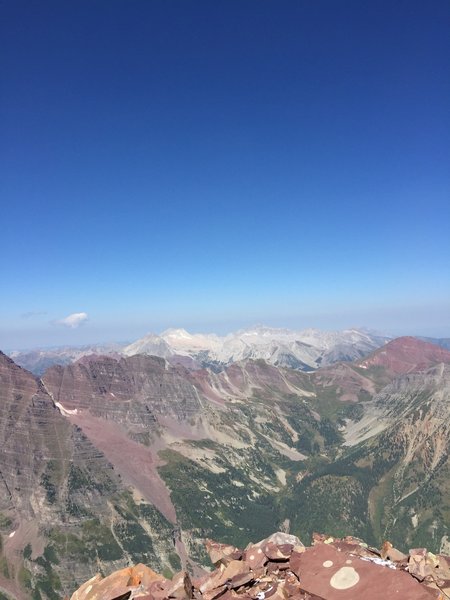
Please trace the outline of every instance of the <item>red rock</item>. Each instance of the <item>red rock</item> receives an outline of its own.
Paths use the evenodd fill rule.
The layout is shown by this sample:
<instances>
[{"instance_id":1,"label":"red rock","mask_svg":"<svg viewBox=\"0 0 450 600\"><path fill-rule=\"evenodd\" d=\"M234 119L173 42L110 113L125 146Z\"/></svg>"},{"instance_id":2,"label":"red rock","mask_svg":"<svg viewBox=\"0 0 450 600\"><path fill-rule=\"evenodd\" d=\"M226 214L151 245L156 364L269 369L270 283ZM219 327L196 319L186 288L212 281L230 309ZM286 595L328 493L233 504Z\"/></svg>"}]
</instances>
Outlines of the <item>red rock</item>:
<instances>
[{"instance_id":1,"label":"red rock","mask_svg":"<svg viewBox=\"0 0 450 600\"><path fill-rule=\"evenodd\" d=\"M265 555L271 560L285 559L289 559L294 547L292 544L277 545L272 542L267 542L262 545L262 549Z\"/></svg>"},{"instance_id":2,"label":"red rock","mask_svg":"<svg viewBox=\"0 0 450 600\"><path fill-rule=\"evenodd\" d=\"M244 561L232 560L225 569L222 574L222 580L226 581L231 579L237 575L245 574L249 573L249 567Z\"/></svg>"},{"instance_id":3,"label":"red rock","mask_svg":"<svg viewBox=\"0 0 450 600\"><path fill-rule=\"evenodd\" d=\"M264 600L269 600L269 598L272 600L285 600L288 596L287 592L283 583L279 584L275 581L269 590L265 591Z\"/></svg>"},{"instance_id":4,"label":"red rock","mask_svg":"<svg viewBox=\"0 0 450 600\"><path fill-rule=\"evenodd\" d=\"M215 571L192 583L186 573L179 573L170 581L158 575L143 565L121 570L102 580L98 575L87 582L72 596L72 600L196 600L361 600L377 600L381 597L387 600L441 600L450 597L450 557L435 555L423 549L411 550L407 567L411 572L404 569L405 561L401 559L395 563L387 559L397 552L388 541L383 546L381 554L376 550L368 547L362 541L350 536L341 539L315 534L313 546L308 548L299 545L281 544L266 540L257 544L249 544L243 555L243 560L229 558L241 552L232 547L215 544L214 550L221 555L218 559L219 566ZM269 560L265 553L278 558Z\"/></svg>"},{"instance_id":5,"label":"red rock","mask_svg":"<svg viewBox=\"0 0 450 600\"><path fill-rule=\"evenodd\" d=\"M282 532L276 532L261 542L263 544L271 542L279 546L288 544L294 547L298 546L299 547L304 547L304 546L298 537L293 535Z\"/></svg>"},{"instance_id":6,"label":"red rock","mask_svg":"<svg viewBox=\"0 0 450 600\"><path fill-rule=\"evenodd\" d=\"M231 579L230 584L229 584L231 588L235 589L244 585L254 580L254 577L252 573L248 571L249 572L244 572L240 574L238 574Z\"/></svg>"},{"instance_id":7,"label":"red rock","mask_svg":"<svg viewBox=\"0 0 450 600\"><path fill-rule=\"evenodd\" d=\"M202 596L204 600L215 600L215 599L220 597L227 589L227 585L222 585L222 586L215 588L212 589L205 592L204 592Z\"/></svg>"},{"instance_id":8,"label":"red rock","mask_svg":"<svg viewBox=\"0 0 450 600\"><path fill-rule=\"evenodd\" d=\"M220 568L215 571L208 577L205 580L198 588L201 593L204 594L209 591L223 585L224 581L222 576L225 568L222 564Z\"/></svg>"},{"instance_id":9,"label":"red rock","mask_svg":"<svg viewBox=\"0 0 450 600\"><path fill-rule=\"evenodd\" d=\"M389 371L394 374L400 374L421 371L438 363L443 363L450 364L450 351L434 344L417 339L417 338L405 336L393 340L375 351L370 355L360 361L359 365L365 368L376 366L383 366Z\"/></svg>"},{"instance_id":10,"label":"red rock","mask_svg":"<svg viewBox=\"0 0 450 600\"><path fill-rule=\"evenodd\" d=\"M129 567L115 572L103 579L97 577L93 578L87 582L73 594L71 600L111 600L128 595L139 587L141 587L142 595L151 589L152 585L157 582L160 583L167 581L165 578L157 574L148 567L142 564L139 564L134 567Z\"/></svg>"},{"instance_id":11,"label":"red rock","mask_svg":"<svg viewBox=\"0 0 450 600\"><path fill-rule=\"evenodd\" d=\"M392 546L392 545L389 541L385 541L382 546L380 554L383 559L388 559L397 562L404 561L408 558L407 555L401 552Z\"/></svg>"},{"instance_id":12,"label":"red rock","mask_svg":"<svg viewBox=\"0 0 450 600\"><path fill-rule=\"evenodd\" d=\"M344 600L352 600L364 596L364 600L380 600L380 590L383 590L383 597L410 600L429 600L433 597L427 589L416 582L405 572L384 567L340 551L327 544L319 544L300 554L297 574L300 578L300 585L303 590L327 600L338 598Z\"/></svg>"},{"instance_id":13,"label":"red rock","mask_svg":"<svg viewBox=\"0 0 450 600\"><path fill-rule=\"evenodd\" d=\"M187 572L181 572L174 576L168 589L168 597L178 600L191 599L193 596L193 590L192 582Z\"/></svg>"},{"instance_id":14,"label":"red rock","mask_svg":"<svg viewBox=\"0 0 450 600\"><path fill-rule=\"evenodd\" d=\"M205 544L208 553L210 557L212 563L217 566L220 564L224 564L225 566L232 560L239 560L242 556L242 551L231 545L223 544L216 542L212 540L207 540Z\"/></svg>"},{"instance_id":15,"label":"red rock","mask_svg":"<svg viewBox=\"0 0 450 600\"><path fill-rule=\"evenodd\" d=\"M422 581L429 573L429 569L427 569L426 558L427 552L425 548L419 548L417 549L411 549L409 553L409 558L407 570L408 570L410 574L420 581Z\"/></svg>"},{"instance_id":16,"label":"red rock","mask_svg":"<svg viewBox=\"0 0 450 600\"><path fill-rule=\"evenodd\" d=\"M289 566L292 572L299 577L300 563L301 565L300 558L303 553L304 552L300 552L294 551L291 555L289 562Z\"/></svg>"},{"instance_id":17,"label":"red rock","mask_svg":"<svg viewBox=\"0 0 450 600\"><path fill-rule=\"evenodd\" d=\"M260 544L250 544L244 551L243 559L248 565L252 569L256 569L261 567L268 563L268 559L262 549Z\"/></svg>"},{"instance_id":18,"label":"red rock","mask_svg":"<svg viewBox=\"0 0 450 600\"><path fill-rule=\"evenodd\" d=\"M285 588L289 596L297 596L301 591L301 586L299 581L297 577L292 573L288 572L285 579Z\"/></svg>"}]
</instances>

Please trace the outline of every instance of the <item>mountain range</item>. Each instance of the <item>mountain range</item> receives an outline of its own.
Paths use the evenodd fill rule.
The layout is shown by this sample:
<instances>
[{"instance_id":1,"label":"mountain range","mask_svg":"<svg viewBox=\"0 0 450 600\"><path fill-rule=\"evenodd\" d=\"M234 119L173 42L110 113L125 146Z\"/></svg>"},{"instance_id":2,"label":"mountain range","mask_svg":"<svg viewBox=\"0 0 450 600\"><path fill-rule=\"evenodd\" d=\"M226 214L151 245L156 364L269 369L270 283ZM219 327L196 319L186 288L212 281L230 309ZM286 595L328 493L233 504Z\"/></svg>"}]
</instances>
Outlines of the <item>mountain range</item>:
<instances>
[{"instance_id":1,"label":"mountain range","mask_svg":"<svg viewBox=\"0 0 450 600\"><path fill-rule=\"evenodd\" d=\"M398 547L427 546L429 550L449 553L450 539L450 402L450 350L412 337L378 341L376 349L366 349L374 340L362 332L349 331L342 336L318 338L314 330L300 340L298 334L277 332L277 347L309 349L311 357L292 368L277 363L281 353L247 357L248 350L265 352L275 344L273 330L235 333L230 339L186 334L183 330L170 330L152 341L161 353L171 349L167 357L143 355L148 339L109 355L88 354L69 364L51 366L38 378L5 355L0 353L0 592L9 597L57 600L99 570L106 574L130 563L143 562L168 575L184 567L194 573L209 563L202 542L209 537L240 546L269 535L274 530L285 530L306 539L317 529L336 536L357 535L378 546L388 537ZM345 354L346 361L331 362L332 352Z\"/></svg>"},{"instance_id":2,"label":"mountain range","mask_svg":"<svg viewBox=\"0 0 450 600\"><path fill-rule=\"evenodd\" d=\"M231 363L245 359L263 359L271 364L308 371L339 361L351 361L363 356L387 342L390 338L356 329L351 329L340 331L323 331L316 329L297 331L286 329L278 329L260 326L220 336L213 334L192 334L183 329L168 329L159 335L151 333L130 344L117 344L39 349L28 351L14 351L9 354L17 363L40 376L52 364L68 364L84 356L95 354L120 355L131 356L137 354L153 355L168 359L172 364L179 363L192 369L207 367L218 370Z\"/></svg>"}]
</instances>

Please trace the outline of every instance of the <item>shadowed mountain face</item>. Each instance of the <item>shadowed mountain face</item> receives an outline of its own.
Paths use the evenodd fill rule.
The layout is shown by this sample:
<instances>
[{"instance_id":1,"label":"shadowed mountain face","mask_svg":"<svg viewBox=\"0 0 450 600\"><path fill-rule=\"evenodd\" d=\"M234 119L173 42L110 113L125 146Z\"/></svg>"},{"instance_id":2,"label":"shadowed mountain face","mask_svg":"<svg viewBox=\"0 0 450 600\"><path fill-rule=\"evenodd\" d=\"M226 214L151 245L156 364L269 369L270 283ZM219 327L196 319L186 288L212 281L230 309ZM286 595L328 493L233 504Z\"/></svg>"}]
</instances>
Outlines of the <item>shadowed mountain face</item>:
<instances>
[{"instance_id":1,"label":"shadowed mountain face","mask_svg":"<svg viewBox=\"0 0 450 600\"><path fill-rule=\"evenodd\" d=\"M0 473L0 529L3 541L0 569L0 588L21 597L36 596L54 598L71 591L100 566L104 573L139 560L166 572L177 570L181 563L191 570L206 560L202 539L211 537L242 546L281 527L308 538L314 529L337 535L357 534L375 544L390 536L398 546L427 545L430 550L447 549L449 516L449 438L450 354L424 342L401 337L359 362L334 364L310 373L275 366L263 360L245 360L234 363L217 373L205 368L193 371L179 365L171 366L165 359L140 355L127 357L87 356L72 365L51 367L40 381L0 354Z\"/></svg>"}]
</instances>

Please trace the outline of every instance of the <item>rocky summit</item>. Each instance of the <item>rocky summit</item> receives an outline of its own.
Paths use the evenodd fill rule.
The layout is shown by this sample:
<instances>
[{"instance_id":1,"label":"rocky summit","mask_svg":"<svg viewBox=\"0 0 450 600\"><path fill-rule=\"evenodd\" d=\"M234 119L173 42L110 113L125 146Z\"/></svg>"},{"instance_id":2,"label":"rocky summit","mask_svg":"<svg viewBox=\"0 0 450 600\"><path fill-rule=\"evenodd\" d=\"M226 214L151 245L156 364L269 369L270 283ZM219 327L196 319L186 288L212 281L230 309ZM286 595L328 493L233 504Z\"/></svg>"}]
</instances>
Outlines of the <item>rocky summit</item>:
<instances>
[{"instance_id":1,"label":"rocky summit","mask_svg":"<svg viewBox=\"0 0 450 600\"><path fill-rule=\"evenodd\" d=\"M349 536L341 539L314 533L311 547L305 547L298 537L280 531L257 543L250 543L243 551L231 545L206 540L206 548L215 570L194 579L183 570L169 580L143 564L119 570L105 578L95 575L72 594L71 600L125 600L137 598L144 600L312 600L354 600L362 597L366 600L376 600L382 597L403 600L444 600L450 597L450 556L435 555L423 548L410 550L407 555L394 548L391 543L385 542L380 550L370 547L360 539Z\"/></svg>"}]
</instances>

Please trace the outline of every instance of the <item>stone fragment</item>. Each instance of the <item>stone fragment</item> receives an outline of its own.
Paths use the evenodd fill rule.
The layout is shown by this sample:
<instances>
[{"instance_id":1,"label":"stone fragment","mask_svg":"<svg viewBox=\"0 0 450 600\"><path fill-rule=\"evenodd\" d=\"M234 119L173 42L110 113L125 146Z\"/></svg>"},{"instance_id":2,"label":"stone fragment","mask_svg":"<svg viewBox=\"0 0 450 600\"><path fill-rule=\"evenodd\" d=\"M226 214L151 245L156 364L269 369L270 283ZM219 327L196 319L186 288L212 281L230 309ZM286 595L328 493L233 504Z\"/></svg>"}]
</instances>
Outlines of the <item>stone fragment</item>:
<instances>
[{"instance_id":1,"label":"stone fragment","mask_svg":"<svg viewBox=\"0 0 450 600\"><path fill-rule=\"evenodd\" d=\"M401 552L395 548L393 546L389 541L385 541L382 546L380 554L383 559L388 559L394 562L399 562L407 560L407 555Z\"/></svg>"},{"instance_id":2,"label":"stone fragment","mask_svg":"<svg viewBox=\"0 0 450 600\"><path fill-rule=\"evenodd\" d=\"M304 552L301 552L293 551L290 557L289 564L290 570L298 577L296 578L300 578L301 574L301 557L303 553Z\"/></svg>"},{"instance_id":3,"label":"stone fragment","mask_svg":"<svg viewBox=\"0 0 450 600\"><path fill-rule=\"evenodd\" d=\"M205 591L202 595L203 599L206 600L215 600L215 599L220 597L226 590L227 592L227 587L226 585L222 585L222 586Z\"/></svg>"},{"instance_id":4,"label":"stone fragment","mask_svg":"<svg viewBox=\"0 0 450 600\"><path fill-rule=\"evenodd\" d=\"M407 569L411 575L420 581L423 581L427 574L429 574L429 569L427 569L426 558L427 552L425 548L418 548L416 549L410 549L409 554L409 559Z\"/></svg>"},{"instance_id":5,"label":"stone fragment","mask_svg":"<svg viewBox=\"0 0 450 600\"><path fill-rule=\"evenodd\" d=\"M173 599L178 600L192 599L193 595L193 587L192 582L188 573L183 571L173 576L170 587L168 589L168 597Z\"/></svg>"},{"instance_id":6,"label":"stone fragment","mask_svg":"<svg viewBox=\"0 0 450 600\"><path fill-rule=\"evenodd\" d=\"M279 583L274 581L273 585L264 593L264 600L269 600L269 598L272 600L286 600L288 595L284 585L284 583Z\"/></svg>"},{"instance_id":7,"label":"stone fragment","mask_svg":"<svg viewBox=\"0 0 450 600\"><path fill-rule=\"evenodd\" d=\"M191 582L186 572L179 573L170 581L158 575L143 565L120 570L103 579L97 576L82 585L72 596L72 600L355 600L361 598L365 600L391 599L406 600L447 600L450 596L450 557L434 554L423 549L411 549L407 562L399 551L395 550L389 542L385 542L380 552L368 546L356 538L350 536L340 539L316 534L313 546L307 548L286 542L278 544L268 539L256 544L249 544L243 553L232 546L222 545L212 542L211 549L218 565L215 571Z\"/></svg>"},{"instance_id":8,"label":"stone fragment","mask_svg":"<svg viewBox=\"0 0 450 600\"><path fill-rule=\"evenodd\" d=\"M206 577L199 587L199 589L202 594L220 586L223 585L223 577L222 577L225 567L222 565L208 577Z\"/></svg>"},{"instance_id":9,"label":"stone fragment","mask_svg":"<svg viewBox=\"0 0 450 600\"><path fill-rule=\"evenodd\" d=\"M79 587L71 596L71 600L85 600L93 588L102 578L100 574L97 574L94 576Z\"/></svg>"},{"instance_id":10,"label":"stone fragment","mask_svg":"<svg viewBox=\"0 0 450 600\"><path fill-rule=\"evenodd\" d=\"M136 596L132 596L135 598L139 598L139 600L167 600L168 596L168 590L171 584L170 580L165 580L161 581L154 581L148 585L147 589L146 587L147 595L142 599L139 590Z\"/></svg>"},{"instance_id":11,"label":"stone fragment","mask_svg":"<svg viewBox=\"0 0 450 600\"><path fill-rule=\"evenodd\" d=\"M229 583L229 586L234 589L236 589L254 580L254 578L253 574L249 571L248 572L244 572L236 575L233 577Z\"/></svg>"},{"instance_id":12,"label":"stone fragment","mask_svg":"<svg viewBox=\"0 0 450 600\"><path fill-rule=\"evenodd\" d=\"M268 575L269 574L277 574L290 568L289 562L287 561L269 561L267 565L266 566Z\"/></svg>"},{"instance_id":13,"label":"stone fragment","mask_svg":"<svg viewBox=\"0 0 450 600\"><path fill-rule=\"evenodd\" d=\"M99 576L90 580L76 592L72 596L71 600L112 600L129 596L133 591L135 596L145 594L152 584L157 581L160 582L166 581L164 577L155 573L152 569L142 564L135 565L137 566L125 568L115 572L103 579ZM78 595L81 591L82 595Z\"/></svg>"},{"instance_id":14,"label":"stone fragment","mask_svg":"<svg viewBox=\"0 0 450 600\"><path fill-rule=\"evenodd\" d=\"M272 542L267 542L262 545L262 549L264 553L270 560L289 559L294 547L292 544L288 544L278 545Z\"/></svg>"},{"instance_id":15,"label":"stone fragment","mask_svg":"<svg viewBox=\"0 0 450 600\"><path fill-rule=\"evenodd\" d=\"M285 582L285 589L289 596L297 596L301 591L301 586L299 581L297 577L290 571L286 573Z\"/></svg>"},{"instance_id":16,"label":"stone fragment","mask_svg":"<svg viewBox=\"0 0 450 600\"><path fill-rule=\"evenodd\" d=\"M225 583L228 580L230 580L237 575L249 573L249 567L244 561L232 560L225 569L222 574L222 579Z\"/></svg>"},{"instance_id":17,"label":"stone fragment","mask_svg":"<svg viewBox=\"0 0 450 600\"><path fill-rule=\"evenodd\" d=\"M379 600L381 589L385 598L396 598L408 600L430 600L433 596L428 591L405 572L389 569L338 550L329 544L319 544L308 549L299 556L300 585L302 590L328 600L336 598L343 600L353 600L362 596L366 600Z\"/></svg>"},{"instance_id":18,"label":"stone fragment","mask_svg":"<svg viewBox=\"0 0 450 600\"><path fill-rule=\"evenodd\" d=\"M251 569L257 569L267 564L268 560L262 549L261 544L249 544L244 552L243 559Z\"/></svg>"},{"instance_id":19,"label":"stone fragment","mask_svg":"<svg viewBox=\"0 0 450 600\"><path fill-rule=\"evenodd\" d=\"M131 567L130 580L133 581L133 585L140 585L145 588L157 580L159 582L168 581L168 580L162 576L156 573L149 567L141 563L133 567Z\"/></svg>"},{"instance_id":20,"label":"stone fragment","mask_svg":"<svg viewBox=\"0 0 450 600\"><path fill-rule=\"evenodd\" d=\"M205 544L208 553L211 561L216 567L220 564L224 564L225 566L232 560L239 560L242 556L242 551L231 545L226 544L222 544L208 539Z\"/></svg>"},{"instance_id":21,"label":"stone fragment","mask_svg":"<svg viewBox=\"0 0 450 600\"><path fill-rule=\"evenodd\" d=\"M271 542L277 545L281 545L288 544L294 546L304 547L303 543L302 543L298 537L293 535L282 532L276 532L261 542L263 544Z\"/></svg>"}]
</instances>

